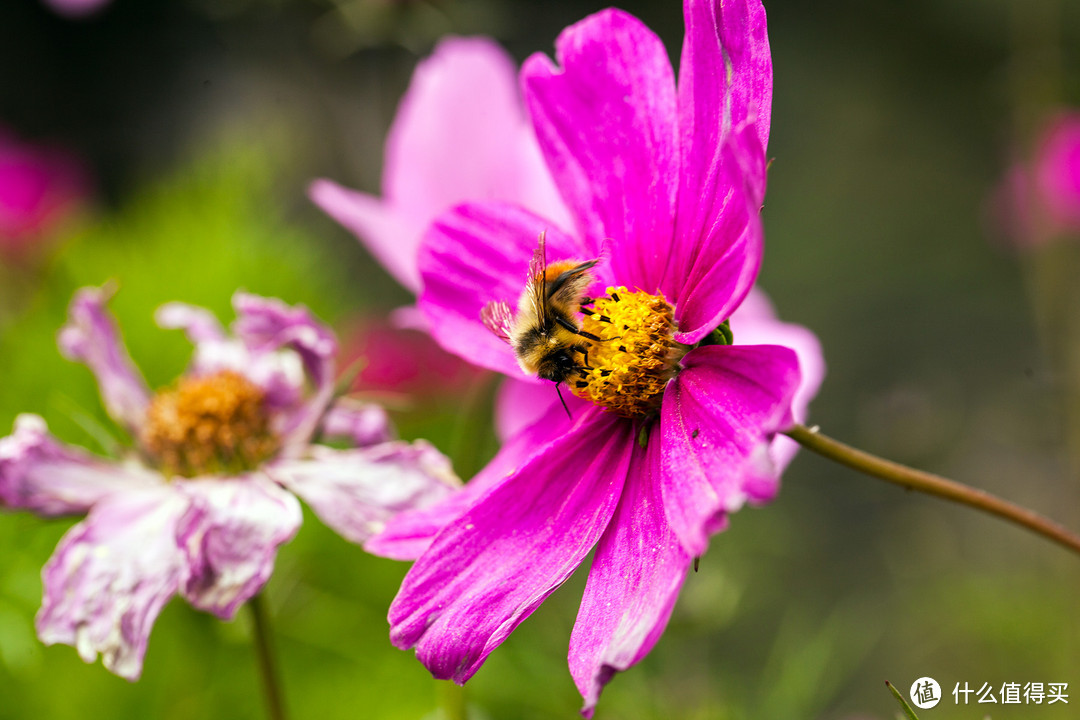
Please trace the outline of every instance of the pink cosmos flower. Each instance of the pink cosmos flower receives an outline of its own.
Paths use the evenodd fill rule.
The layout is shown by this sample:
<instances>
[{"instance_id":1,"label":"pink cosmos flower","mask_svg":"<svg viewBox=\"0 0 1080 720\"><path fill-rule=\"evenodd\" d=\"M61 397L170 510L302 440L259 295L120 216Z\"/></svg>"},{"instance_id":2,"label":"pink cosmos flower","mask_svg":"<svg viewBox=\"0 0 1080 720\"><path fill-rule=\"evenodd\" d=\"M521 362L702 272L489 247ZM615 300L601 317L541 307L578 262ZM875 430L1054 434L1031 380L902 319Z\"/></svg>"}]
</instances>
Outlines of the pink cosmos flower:
<instances>
[{"instance_id":1,"label":"pink cosmos flower","mask_svg":"<svg viewBox=\"0 0 1080 720\"><path fill-rule=\"evenodd\" d=\"M71 19L75 19L87 17L96 13L109 4L112 0L43 0L46 5L57 14Z\"/></svg>"},{"instance_id":2,"label":"pink cosmos flower","mask_svg":"<svg viewBox=\"0 0 1080 720\"><path fill-rule=\"evenodd\" d=\"M433 54L418 65L391 127L385 150L382 199L345 188L325 178L312 183L308 193L313 201L356 236L403 286L419 295L421 287L418 253L423 233L441 213L466 200L500 200L513 202L546 218L559 227L571 227L573 222L547 167L533 129L526 115L513 61L499 45L485 38L449 38L440 42ZM741 338L752 337L755 343L789 345L799 356L803 378L795 407L795 417L800 422L824 375L824 362L815 336L801 327L778 322L767 298L757 288L731 319ZM506 440L544 414L555 397L548 384L514 374L499 389L496 420L500 438ZM381 341L364 349L374 368L388 368L379 378L395 386L403 369L413 364L406 358L384 357ZM779 436L776 463L781 470L799 449L793 441ZM426 330L424 318L407 308L395 312L396 324Z\"/></svg>"},{"instance_id":3,"label":"pink cosmos flower","mask_svg":"<svg viewBox=\"0 0 1080 720\"><path fill-rule=\"evenodd\" d=\"M512 204L469 202L437 218L420 248L421 308L433 336L448 350L518 380L518 398L504 402L500 423L509 436L496 458L461 492L428 510L397 516L371 544L390 556L418 558L390 609L391 639L399 647L412 648L436 677L468 681L496 646L596 549L568 654L572 674L590 714L605 683L649 652L667 623L688 566L739 506L771 499L792 449L773 440L816 391L823 370L816 342L805 330L776 323L763 300L733 316L752 288L763 253L759 211L764 193L772 73L764 10L758 0L685 0L686 33L678 85L663 45L638 19L618 10L606 10L566 29L556 43L558 66L542 55L531 56L520 73L523 92L544 157L572 217L571 225ZM570 419L545 385L542 415L506 410L536 396L510 345L483 325L481 314L491 302L515 303L527 281L538 235L544 232L547 264L600 258L583 329L602 338L588 346L587 369L568 379ZM801 385L797 353L785 346L742 344L769 337L805 348L807 382ZM723 326L729 319L739 345L728 344Z\"/></svg>"},{"instance_id":4,"label":"pink cosmos flower","mask_svg":"<svg viewBox=\"0 0 1080 720\"><path fill-rule=\"evenodd\" d=\"M1039 137L1030 166L1020 162L1011 167L992 198L995 220L1002 225L1010 241L1019 248L1039 247L1059 235L1080 233L1080 112L1063 112L1050 120Z\"/></svg>"},{"instance_id":5,"label":"pink cosmos flower","mask_svg":"<svg viewBox=\"0 0 1080 720\"><path fill-rule=\"evenodd\" d=\"M10 132L0 126L0 256L10 260L18 260L31 253L44 236L48 235L84 201L87 191L87 184L82 168L70 155L58 149L32 145L18 139Z\"/></svg>"},{"instance_id":6,"label":"pink cosmos flower","mask_svg":"<svg viewBox=\"0 0 1080 720\"><path fill-rule=\"evenodd\" d=\"M278 547L292 538L301 523L300 497L326 523L352 542L364 543L399 511L427 506L449 495L457 484L446 459L426 442L391 441L387 418L379 407L333 403L336 339L302 307L239 292L233 298L237 319L229 335L207 310L179 303L164 305L156 315L161 327L183 329L196 347L192 363L175 385L152 394L122 346L115 323L106 309L109 291L89 287L76 294L58 342L66 357L85 363L96 375L106 410L135 439L135 447L119 460L106 460L54 439L39 416L21 414L11 435L0 440L0 507L28 509L43 515L88 514L65 535L43 570L44 599L36 623L42 642L72 644L88 663L100 654L107 669L130 680L139 678L152 624L166 602L178 593L197 608L227 619L262 588L271 575ZM314 443L316 437L344 439L352 449L337 449Z\"/></svg>"}]
</instances>

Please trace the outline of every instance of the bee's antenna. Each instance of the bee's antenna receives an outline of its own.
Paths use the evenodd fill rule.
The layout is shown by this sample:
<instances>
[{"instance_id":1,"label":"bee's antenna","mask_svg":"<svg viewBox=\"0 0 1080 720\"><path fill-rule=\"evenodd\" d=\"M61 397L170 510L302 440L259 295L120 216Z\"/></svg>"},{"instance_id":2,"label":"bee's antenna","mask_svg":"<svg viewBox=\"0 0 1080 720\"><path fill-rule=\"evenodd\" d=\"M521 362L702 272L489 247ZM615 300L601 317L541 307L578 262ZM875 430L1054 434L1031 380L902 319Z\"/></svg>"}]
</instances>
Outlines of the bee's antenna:
<instances>
[{"instance_id":1,"label":"bee's antenna","mask_svg":"<svg viewBox=\"0 0 1080 720\"><path fill-rule=\"evenodd\" d=\"M572 420L572 416L566 404L565 400L561 394L560 383L556 382L555 386L557 394L564 409L568 417L568 419Z\"/></svg>"}]
</instances>

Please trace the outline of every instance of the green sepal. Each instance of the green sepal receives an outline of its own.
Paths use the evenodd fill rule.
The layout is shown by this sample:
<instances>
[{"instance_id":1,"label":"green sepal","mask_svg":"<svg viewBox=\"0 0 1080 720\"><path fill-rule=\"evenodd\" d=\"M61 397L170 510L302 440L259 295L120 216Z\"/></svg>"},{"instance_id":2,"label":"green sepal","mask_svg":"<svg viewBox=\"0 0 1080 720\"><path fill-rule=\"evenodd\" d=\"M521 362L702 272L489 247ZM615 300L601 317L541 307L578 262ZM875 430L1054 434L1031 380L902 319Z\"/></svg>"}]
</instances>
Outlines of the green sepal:
<instances>
[{"instance_id":1,"label":"green sepal","mask_svg":"<svg viewBox=\"0 0 1080 720\"><path fill-rule=\"evenodd\" d=\"M730 328L730 320L725 320L722 324L713 330L698 343L699 346L718 345L732 345L734 341L733 334Z\"/></svg>"}]
</instances>

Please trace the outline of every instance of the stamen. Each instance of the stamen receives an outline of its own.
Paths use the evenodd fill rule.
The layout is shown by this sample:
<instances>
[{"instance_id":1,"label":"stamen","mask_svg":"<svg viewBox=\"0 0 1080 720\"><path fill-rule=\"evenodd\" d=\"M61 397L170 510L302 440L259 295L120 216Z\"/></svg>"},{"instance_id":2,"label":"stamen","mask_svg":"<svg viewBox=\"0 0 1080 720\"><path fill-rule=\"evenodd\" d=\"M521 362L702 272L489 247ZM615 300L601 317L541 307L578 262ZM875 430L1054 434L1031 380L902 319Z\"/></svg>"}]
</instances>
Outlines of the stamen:
<instances>
[{"instance_id":1,"label":"stamen","mask_svg":"<svg viewBox=\"0 0 1080 720\"><path fill-rule=\"evenodd\" d=\"M145 450L165 474L189 477L220 473L237 473L252 469L278 451L279 441L270 428L270 420L265 408L265 391L236 371L225 370L210 375L181 379L175 388L162 390L150 402L141 439Z\"/></svg>"},{"instance_id":2,"label":"stamen","mask_svg":"<svg viewBox=\"0 0 1080 720\"><path fill-rule=\"evenodd\" d=\"M579 373L581 380L574 383L572 389L579 397L601 405L622 416L634 418L651 416L658 410L664 388L675 373L679 361L688 349L671 338L674 331L673 308L663 297L639 291L632 292L623 287L607 288L608 296L595 299L592 313L587 314L583 320L582 330L600 338L589 346L588 355L592 368L580 368Z\"/></svg>"}]
</instances>

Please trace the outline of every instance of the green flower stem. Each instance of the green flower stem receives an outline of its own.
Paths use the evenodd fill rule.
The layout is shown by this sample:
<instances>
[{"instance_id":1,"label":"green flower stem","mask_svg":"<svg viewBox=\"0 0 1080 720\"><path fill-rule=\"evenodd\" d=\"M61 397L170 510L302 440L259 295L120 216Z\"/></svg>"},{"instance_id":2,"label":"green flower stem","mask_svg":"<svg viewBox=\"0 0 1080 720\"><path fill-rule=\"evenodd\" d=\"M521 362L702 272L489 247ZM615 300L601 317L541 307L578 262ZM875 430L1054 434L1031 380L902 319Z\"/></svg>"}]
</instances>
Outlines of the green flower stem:
<instances>
[{"instance_id":1,"label":"green flower stem","mask_svg":"<svg viewBox=\"0 0 1080 720\"><path fill-rule=\"evenodd\" d=\"M272 720L286 720L286 714L276 662L272 646L272 634L269 616L261 593L252 598L248 604L252 614L257 658L264 692L268 717Z\"/></svg>"},{"instance_id":2,"label":"green flower stem","mask_svg":"<svg viewBox=\"0 0 1080 720\"><path fill-rule=\"evenodd\" d=\"M898 485L959 503L996 516L1026 528L1075 552L1080 555L1080 538L1056 523L1028 509L1009 502L988 493L936 475L910 468L856 449L826 436L814 429L797 425L785 433L805 448L858 471Z\"/></svg>"},{"instance_id":3,"label":"green flower stem","mask_svg":"<svg viewBox=\"0 0 1080 720\"><path fill-rule=\"evenodd\" d=\"M468 717L465 688L456 684L452 681L437 681L440 708L443 710L444 720L467 720Z\"/></svg>"}]
</instances>

